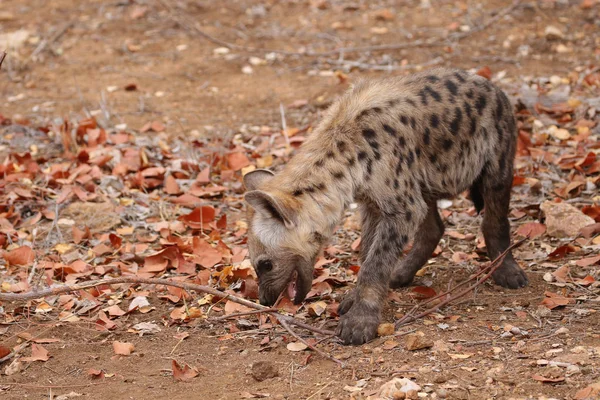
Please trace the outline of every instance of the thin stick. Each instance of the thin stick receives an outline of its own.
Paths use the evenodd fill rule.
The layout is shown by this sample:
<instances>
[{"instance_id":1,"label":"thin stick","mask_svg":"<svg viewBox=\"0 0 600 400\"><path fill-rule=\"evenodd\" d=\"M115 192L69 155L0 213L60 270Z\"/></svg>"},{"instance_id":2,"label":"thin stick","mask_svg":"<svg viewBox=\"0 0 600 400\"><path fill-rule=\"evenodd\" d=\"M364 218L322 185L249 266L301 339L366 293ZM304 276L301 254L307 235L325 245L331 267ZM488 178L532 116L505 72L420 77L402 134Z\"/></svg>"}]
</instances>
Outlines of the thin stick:
<instances>
[{"instance_id":1,"label":"thin stick","mask_svg":"<svg viewBox=\"0 0 600 400\"><path fill-rule=\"evenodd\" d=\"M7 54L5 51L2 51L2 53L0 53L0 67L1 67L4 60Z\"/></svg>"},{"instance_id":2,"label":"thin stick","mask_svg":"<svg viewBox=\"0 0 600 400\"><path fill-rule=\"evenodd\" d=\"M275 312L278 310L275 308L266 308L268 309L260 310L256 310L244 312L234 313L227 315L219 317L217 317L209 319L209 321L220 321L224 320L238 317L243 316L258 314L269 312Z\"/></svg>"},{"instance_id":3,"label":"thin stick","mask_svg":"<svg viewBox=\"0 0 600 400\"><path fill-rule=\"evenodd\" d=\"M307 52L296 52L278 49L262 48L239 45L219 39L205 32L195 23L188 22L184 17L177 15L171 6L165 0L157 0L161 5L169 11L171 18L181 26L218 45L232 49L249 52L258 53L277 53L285 55L298 56L310 56L314 57L338 55L351 53L390 50L397 50L411 48L436 47L445 45L452 40L459 41L473 34L484 30L505 16L511 13L521 5L521 0L516 0L509 6L502 10L482 24L478 26L472 27L469 31L451 34L446 37L438 37L402 43L378 45L373 46L343 47L331 50L319 52L305 51Z\"/></svg>"},{"instance_id":4,"label":"thin stick","mask_svg":"<svg viewBox=\"0 0 600 400\"><path fill-rule=\"evenodd\" d=\"M275 316L279 321L284 328L295 338L304 344L309 348L317 353L323 357L335 362L344 368L344 363L332 356L320 350L311 344L294 332L288 324L285 319L279 318L282 314L275 314Z\"/></svg>"},{"instance_id":5,"label":"thin stick","mask_svg":"<svg viewBox=\"0 0 600 400\"><path fill-rule=\"evenodd\" d=\"M527 237L510 246L485 268L480 271L469 279L460 283L448 291L440 294L429 300L415 307L395 324L396 328L416 320L436 311L445 305L464 296L490 278L493 273L500 267L502 262L508 253L513 249L519 246L527 240ZM446 296L446 299L434 306L422 312L416 316L412 315L420 306L430 303L434 300ZM485 271L486 273L481 279L477 279L476 282L457 294L449 297L449 294L465 284L482 275Z\"/></svg>"}]
</instances>

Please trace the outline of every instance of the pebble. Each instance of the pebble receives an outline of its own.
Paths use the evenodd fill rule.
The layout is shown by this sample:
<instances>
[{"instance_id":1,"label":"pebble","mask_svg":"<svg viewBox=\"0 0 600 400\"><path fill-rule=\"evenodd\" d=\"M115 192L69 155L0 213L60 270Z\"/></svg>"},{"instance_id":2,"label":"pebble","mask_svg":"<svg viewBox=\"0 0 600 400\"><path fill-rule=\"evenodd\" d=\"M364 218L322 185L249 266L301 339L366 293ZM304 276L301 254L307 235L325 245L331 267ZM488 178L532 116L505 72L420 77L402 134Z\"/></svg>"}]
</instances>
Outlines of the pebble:
<instances>
[{"instance_id":1,"label":"pebble","mask_svg":"<svg viewBox=\"0 0 600 400\"><path fill-rule=\"evenodd\" d=\"M276 377L280 374L279 373L275 363L268 361L258 361L252 365L251 370L251 374L254 379L260 382L264 381L264 380Z\"/></svg>"}]
</instances>

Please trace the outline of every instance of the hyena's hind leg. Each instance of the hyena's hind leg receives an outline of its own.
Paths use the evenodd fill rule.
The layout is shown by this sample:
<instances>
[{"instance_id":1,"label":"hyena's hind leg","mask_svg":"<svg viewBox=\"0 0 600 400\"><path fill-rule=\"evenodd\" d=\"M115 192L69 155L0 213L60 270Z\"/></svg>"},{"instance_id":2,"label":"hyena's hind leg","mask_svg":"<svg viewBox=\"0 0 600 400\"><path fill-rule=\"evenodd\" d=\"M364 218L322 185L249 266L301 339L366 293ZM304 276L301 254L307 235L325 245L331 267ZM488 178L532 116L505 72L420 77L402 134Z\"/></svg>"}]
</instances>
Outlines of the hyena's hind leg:
<instances>
[{"instance_id":1,"label":"hyena's hind leg","mask_svg":"<svg viewBox=\"0 0 600 400\"><path fill-rule=\"evenodd\" d=\"M508 218L510 196L512 184L512 167L505 178L497 178L501 174L484 171L472 188L470 192L479 194L483 200L484 210L482 229L489 257L492 261L505 251L510 245L510 224ZM506 288L515 289L527 286L528 278L515 260L511 252L509 252L501 265L492 276L496 284Z\"/></svg>"},{"instance_id":2,"label":"hyena's hind leg","mask_svg":"<svg viewBox=\"0 0 600 400\"><path fill-rule=\"evenodd\" d=\"M413 246L408 255L400 260L392 273L390 284L390 288L397 288L410 285L417 271L422 268L431 257L444 232L444 225L437 209L437 201L429 201L427 214L424 220L421 224L414 238Z\"/></svg>"}]
</instances>

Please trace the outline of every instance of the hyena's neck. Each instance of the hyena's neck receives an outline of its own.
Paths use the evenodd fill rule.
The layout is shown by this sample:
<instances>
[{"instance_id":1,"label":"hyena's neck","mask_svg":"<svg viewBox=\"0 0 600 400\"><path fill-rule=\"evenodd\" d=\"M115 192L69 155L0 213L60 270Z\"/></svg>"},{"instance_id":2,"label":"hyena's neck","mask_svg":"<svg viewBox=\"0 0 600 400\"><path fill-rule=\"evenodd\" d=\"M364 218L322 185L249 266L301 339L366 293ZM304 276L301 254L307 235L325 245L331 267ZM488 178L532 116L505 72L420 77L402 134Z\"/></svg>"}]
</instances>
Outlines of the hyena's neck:
<instances>
[{"instance_id":1,"label":"hyena's neck","mask_svg":"<svg viewBox=\"0 0 600 400\"><path fill-rule=\"evenodd\" d=\"M333 150L321 145L320 148L315 148L309 141L288 164L284 170L274 180L275 184L293 198L298 206L298 214L303 224L307 224L310 229L328 238L333 234L334 229L341 221L345 210L354 199L354 195L357 182L353 181L353 176L348 168L335 162L331 156Z\"/></svg>"}]
</instances>

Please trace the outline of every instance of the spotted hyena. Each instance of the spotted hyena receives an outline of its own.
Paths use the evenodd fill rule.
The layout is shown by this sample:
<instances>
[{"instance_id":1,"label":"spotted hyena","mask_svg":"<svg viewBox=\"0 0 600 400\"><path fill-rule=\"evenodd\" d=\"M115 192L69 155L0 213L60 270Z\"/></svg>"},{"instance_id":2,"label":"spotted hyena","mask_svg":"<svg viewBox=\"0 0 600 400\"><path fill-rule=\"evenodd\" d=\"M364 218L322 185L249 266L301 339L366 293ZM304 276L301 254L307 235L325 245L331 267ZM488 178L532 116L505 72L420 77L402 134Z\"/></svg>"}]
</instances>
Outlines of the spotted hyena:
<instances>
[{"instance_id":1,"label":"spotted hyena","mask_svg":"<svg viewBox=\"0 0 600 400\"><path fill-rule=\"evenodd\" d=\"M468 190L478 212L485 208L482 227L490 259L494 259L510 245L510 226L507 218L512 180L517 131L511 106L505 94L484 78L454 69L437 69L408 76L360 82L333 104L322 121L283 170L276 175L266 170L256 170L244 176L249 223L248 241L251 260L259 279L259 295L261 304L272 305L290 282L295 283L295 303L303 301L311 288L315 259L342 219L344 211L352 202L358 202L362 220L361 265L356 288L345 296L339 307L340 319L338 334L345 343L360 344L374 339L388 288L406 287L431 255L443 234L444 226L436 207L436 201ZM528 278L509 253L492 277L498 285L513 289L527 286ZM401 259L403 248L413 238L415 243L408 255Z\"/></svg>"}]
</instances>

